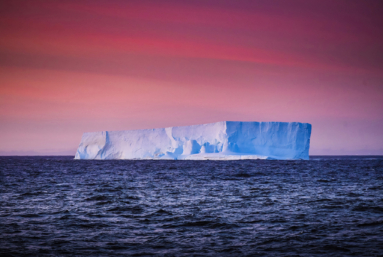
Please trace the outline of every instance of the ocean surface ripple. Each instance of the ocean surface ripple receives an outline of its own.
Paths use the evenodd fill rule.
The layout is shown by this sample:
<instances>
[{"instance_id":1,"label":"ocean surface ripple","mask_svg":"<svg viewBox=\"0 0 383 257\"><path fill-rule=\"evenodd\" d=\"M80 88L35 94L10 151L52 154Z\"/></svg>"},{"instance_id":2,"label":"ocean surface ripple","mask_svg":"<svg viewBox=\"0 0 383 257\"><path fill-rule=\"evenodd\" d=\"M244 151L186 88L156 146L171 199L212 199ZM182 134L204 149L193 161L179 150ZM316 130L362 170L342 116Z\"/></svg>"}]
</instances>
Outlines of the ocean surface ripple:
<instances>
[{"instance_id":1,"label":"ocean surface ripple","mask_svg":"<svg viewBox=\"0 0 383 257\"><path fill-rule=\"evenodd\" d=\"M117 160L99 161L75 160L71 157L0 157L0 256L89 256L113 256L118 255L141 256L344 256L383 256L383 157L314 157L309 161L280 161L258 160L226 161L149 161Z\"/></svg>"}]
</instances>

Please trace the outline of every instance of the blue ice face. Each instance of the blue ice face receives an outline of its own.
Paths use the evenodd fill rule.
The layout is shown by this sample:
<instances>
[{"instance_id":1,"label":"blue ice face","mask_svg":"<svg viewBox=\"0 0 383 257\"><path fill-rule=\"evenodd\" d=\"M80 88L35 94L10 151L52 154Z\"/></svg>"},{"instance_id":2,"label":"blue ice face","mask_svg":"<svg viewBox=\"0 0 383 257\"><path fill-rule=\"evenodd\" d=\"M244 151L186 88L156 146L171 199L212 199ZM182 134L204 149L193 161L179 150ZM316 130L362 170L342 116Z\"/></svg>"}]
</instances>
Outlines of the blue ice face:
<instances>
[{"instance_id":1,"label":"blue ice face","mask_svg":"<svg viewBox=\"0 0 383 257\"><path fill-rule=\"evenodd\" d=\"M253 159L309 159L311 125L307 123L289 122L240 122L226 121L207 124L189 126L139 130L84 133L75 158L80 159L187 159L196 160L215 159L222 160Z\"/></svg>"}]
</instances>

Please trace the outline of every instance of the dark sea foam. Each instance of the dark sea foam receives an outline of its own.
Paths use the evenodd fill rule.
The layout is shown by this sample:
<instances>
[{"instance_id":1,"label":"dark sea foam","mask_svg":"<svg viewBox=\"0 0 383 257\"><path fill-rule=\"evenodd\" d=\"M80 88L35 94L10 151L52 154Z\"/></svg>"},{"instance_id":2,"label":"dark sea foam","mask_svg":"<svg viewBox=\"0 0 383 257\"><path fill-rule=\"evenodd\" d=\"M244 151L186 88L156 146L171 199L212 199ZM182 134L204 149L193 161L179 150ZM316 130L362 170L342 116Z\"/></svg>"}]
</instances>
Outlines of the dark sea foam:
<instances>
[{"instance_id":1,"label":"dark sea foam","mask_svg":"<svg viewBox=\"0 0 383 257\"><path fill-rule=\"evenodd\" d=\"M383 157L325 157L317 156L308 161L279 161L257 160L231 161L97 161L75 160L71 157L0 157L0 256L60 256L64 255L83 256L113 256L117 255L140 256L302 256L383 256Z\"/></svg>"}]
</instances>

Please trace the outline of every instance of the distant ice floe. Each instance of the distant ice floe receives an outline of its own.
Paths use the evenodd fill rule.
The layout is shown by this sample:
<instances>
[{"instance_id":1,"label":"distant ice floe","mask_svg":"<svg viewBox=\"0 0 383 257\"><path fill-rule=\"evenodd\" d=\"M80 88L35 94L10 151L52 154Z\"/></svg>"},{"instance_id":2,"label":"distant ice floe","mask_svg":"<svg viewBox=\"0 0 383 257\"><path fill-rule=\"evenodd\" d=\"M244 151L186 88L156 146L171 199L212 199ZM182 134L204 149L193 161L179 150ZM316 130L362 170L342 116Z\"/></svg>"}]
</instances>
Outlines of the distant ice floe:
<instances>
[{"instance_id":1,"label":"distant ice floe","mask_svg":"<svg viewBox=\"0 0 383 257\"><path fill-rule=\"evenodd\" d=\"M231 160L254 159L273 159L284 160L309 159L309 153L311 129L311 124L295 122L255 122L224 121L220 122L198 125L137 130L92 132L84 133L74 159L132 159L207 160Z\"/></svg>"}]
</instances>

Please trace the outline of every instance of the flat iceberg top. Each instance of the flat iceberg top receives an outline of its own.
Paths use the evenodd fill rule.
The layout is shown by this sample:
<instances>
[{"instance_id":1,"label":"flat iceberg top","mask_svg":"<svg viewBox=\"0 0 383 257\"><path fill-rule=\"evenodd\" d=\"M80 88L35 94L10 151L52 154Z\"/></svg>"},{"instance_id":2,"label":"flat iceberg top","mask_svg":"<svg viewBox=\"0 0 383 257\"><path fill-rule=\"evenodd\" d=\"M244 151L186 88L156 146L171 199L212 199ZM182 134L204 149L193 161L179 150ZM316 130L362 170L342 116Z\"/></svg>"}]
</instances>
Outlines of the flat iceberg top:
<instances>
[{"instance_id":1,"label":"flat iceberg top","mask_svg":"<svg viewBox=\"0 0 383 257\"><path fill-rule=\"evenodd\" d=\"M214 123L186 126L151 129L118 131L108 131L84 133L74 159L167 159L174 160L178 159L199 160L228 160L251 159L278 159L282 160L293 159L309 159L309 152L311 129L311 124L295 122L257 122L224 121Z\"/></svg>"}]
</instances>

